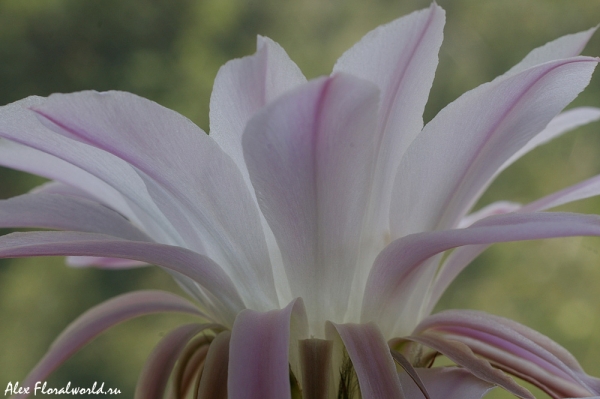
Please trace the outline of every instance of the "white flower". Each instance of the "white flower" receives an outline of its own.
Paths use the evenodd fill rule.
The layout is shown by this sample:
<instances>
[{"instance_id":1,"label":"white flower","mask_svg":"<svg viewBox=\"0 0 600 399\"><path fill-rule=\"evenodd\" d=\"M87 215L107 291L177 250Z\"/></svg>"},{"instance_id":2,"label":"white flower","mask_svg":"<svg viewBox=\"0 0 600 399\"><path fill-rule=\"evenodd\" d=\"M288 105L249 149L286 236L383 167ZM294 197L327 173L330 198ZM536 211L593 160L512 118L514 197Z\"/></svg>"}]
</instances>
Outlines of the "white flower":
<instances>
[{"instance_id":1,"label":"white flower","mask_svg":"<svg viewBox=\"0 0 600 399\"><path fill-rule=\"evenodd\" d=\"M182 116L132 94L86 92L27 99L0 108L0 164L54 179L35 192L0 202L0 227L39 227L66 231L16 233L0 237L0 257L74 255L73 263L120 268L134 265L125 259L159 265L169 271L200 307L166 293L143 292L124 295L89 311L69 327L27 379L40 380L86 342L114 324L139 315L161 311L182 311L199 315L211 323L181 326L166 337L151 356L138 386L138 398L161 398L176 360L180 359L174 385L180 397L197 377L200 397L261 398L284 399L301 390L306 398L356 397L355 377L363 399L412 397L428 390L431 397L458 398L480 397L495 383L524 398L531 394L477 355L559 397L600 395L600 382L586 375L566 351L541 335L511 321L476 312L456 311L427 316L451 280L490 243L578 235L600 235L600 216L538 212L557 205L600 193L597 177L529 205L499 202L471 215L466 215L495 176L527 151L579 125L600 118L600 109L580 108L559 114L587 84L599 59L577 56L595 30L566 36L535 50L506 74L463 95L423 127L422 114L434 76L444 21L444 11L436 4L372 31L338 60L332 75L308 82L279 45L259 36L257 54L227 63L218 73L211 100L210 137ZM439 351L464 368L426 368ZM440 254L459 247L444 260ZM404 369L399 375L394 360ZM295 379L290 387L290 369Z\"/></svg>"}]
</instances>

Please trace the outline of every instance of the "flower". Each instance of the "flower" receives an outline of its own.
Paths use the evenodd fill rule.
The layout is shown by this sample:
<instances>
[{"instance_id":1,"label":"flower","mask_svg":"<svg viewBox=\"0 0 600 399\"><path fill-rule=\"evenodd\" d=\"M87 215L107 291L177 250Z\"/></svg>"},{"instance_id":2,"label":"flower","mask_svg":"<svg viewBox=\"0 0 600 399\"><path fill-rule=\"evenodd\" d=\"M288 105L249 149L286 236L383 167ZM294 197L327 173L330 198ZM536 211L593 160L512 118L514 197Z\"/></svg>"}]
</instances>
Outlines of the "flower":
<instances>
[{"instance_id":1,"label":"flower","mask_svg":"<svg viewBox=\"0 0 600 399\"><path fill-rule=\"evenodd\" d=\"M600 395L600 380L587 376L568 352L544 336L514 322L478 312L456 310L428 316L446 286L475 257L491 243L579 235L600 235L600 216L540 211L600 193L597 176L528 205L498 202L468 216L470 209L496 175L525 153L572 128L600 118L600 109L578 108L560 113L586 86L599 59L577 56L595 29L561 38L536 50L502 76L459 97L423 128L422 114L434 76L444 21L444 11L434 3L429 9L419 11L372 31L339 59L331 76L307 81L282 48L267 38L259 37L257 54L225 64L217 76L211 100L210 137L183 117L148 100L122 92L57 94L45 98L31 97L0 108L0 164L47 177L53 181L28 194L0 202L0 227L35 227L59 230L8 234L0 238L0 257L68 255L74 264L121 268L149 262L165 268L197 304L163 292L141 291L117 297L88 311L65 330L24 383L40 380L91 339L113 325L140 315L171 310L198 315L204 323L181 326L167 335L150 355L135 393L140 398L162 398L172 372L176 397L184 397L193 385L199 398L290 398L293 390L309 398L342 397L383 398L417 397L480 398L494 383L525 399L532 395L500 370L526 379L556 398ZM429 367L439 352L463 367ZM446 259L440 254L457 247Z\"/></svg>"}]
</instances>

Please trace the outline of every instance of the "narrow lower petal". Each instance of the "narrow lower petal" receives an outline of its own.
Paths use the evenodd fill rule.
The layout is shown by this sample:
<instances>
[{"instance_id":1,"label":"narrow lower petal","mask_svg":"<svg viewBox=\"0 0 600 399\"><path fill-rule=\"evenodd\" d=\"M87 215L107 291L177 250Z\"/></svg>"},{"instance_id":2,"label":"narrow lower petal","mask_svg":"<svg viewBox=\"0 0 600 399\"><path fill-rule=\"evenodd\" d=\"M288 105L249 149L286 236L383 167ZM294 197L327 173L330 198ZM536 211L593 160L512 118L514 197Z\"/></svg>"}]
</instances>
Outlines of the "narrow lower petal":
<instances>
[{"instance_id":1,"label":"narrow lower petal","mask_svg":"<svg viewBox=\"0 0 600 399\"><path fill-rule=\"evenodd\" d=\"M274 310L262 313L247 309L243 311L237 316L232 331L230 344L228 378L228 391L229 397L239 399L291 399L290 378L290 351L297 352L297 345L298 339L306 339L308 335L304 307L301 300L296 300L282 310ZM302 330L290 328L294 318L299 318Z\"/></svg>"},{"instance_id":2,"label":"narrow lower petal","mask_svg":"<svg viewBox=\"0 0 600 399\"><path fill-rule=\"evenodd\" d=\"M524 206L521 212L533 212L542 211L560 206L575 201L600 195L600 174L591 178L564 189L549 195Z\"/></svg>"},{"instance_id":3,"label":"narrow lower petal","mask_svg":"<svg viewBox=\"0 0 600 399\"><path fill-rule=\"evenodd\" d=\"M491 366L490 363L475 356L468 346L460 342L452 340L448 340L435 334L424 334L407 337L407 339L419 343L435 350L443 354L457 364L465 368L476 377L489 383L500 386L518 397L525 399L536 399L527 389L522 387L501 371Z\"/></svg>"},{"instance_id":4,"label":"narrow lower petal","mask_svg":"<svg viewBox=\"0 0 600 399\"><path fill-rule=\"evenodd\" d=\"M215 337L209 348L206 358L197 394L194 398L201 399L227 399L228 364L229 356L229 351L231 332L225 331Z\"/></svg>"},{"instance_id":5,"label":"narrow lower petal","mask_svg":"<svg viewBox=\"0 0 600 399\"><path fill-rule=\"evenodd\" d=\"M439 335L443 339L458 341L469 346L474 353L487 359L500 368L532 383L550 395L556 397L584 397L600 394L600 380L586 375L574 357L565 349L547 337L514 321L476 311L452 310L433 315L424 320L415 331L415 336L423 333Z\"/></svg>"},{"instance_id":6,"label":"narrow lower petal","mask_svg":"<svg viewBox=\"0 0 600 399\"><path fill-rule=\"evenodd\" d=\"M404 395L396 369L395 364L385 339L375 324L336 324L330 323L329 335L338 334L342 341L347 351L359 381L361 397L365 399L396 398L409 398Z\"/></svg>"},{"instance_id":7,"label":"narrow lower petal","mask_svg":"<svg viewBox=\"0 0 600 399\"><path fill-rule=\"evenodd\" d=\"M98 234L73 232L31 232L29 233L14 233L0 237L0 258L8 258L42 256L98 256L129 259L154 264L183 275L200 285L214 299L215 311L223 323L231 325L235 316L244 306L243 302L230 279L217 264L207 257L181 247L145 242L129 241L110 236Z\"/></svg>"},{"instance_id":8,"label":"narrow lower petal","mask_svg":"<svg viewBox=\"0 0 600 399\"><path fill-rule=\"evenodd\" d=\"M523 206L517 204L502 202L495 203L481 210L462 219L461 224L468 225L476 221L492 215L518 211L523 213L544 211L549 209L575 201L595 196L600 195L600 175L599 175L549 195L538 200ZM431 295L424 313L430 313L443 293L460 272L486 249L490 246L489 245L472 245L458 248L449 255L441 266L431 290Z\"/></svg>"},{"instance_id":9,"label":"narrow lower petal","mask_svg":"<svg viewBox=\"0 0 600 399\"><path fill-rule=\"evenodd\" d=\"M96 202L80 198L55 194L40 194L27 194L0 201L0 228L39 228L78 231L105 234L133 241L152 241L149 237L118 213Z\"/></svg>"},{"instance_id":10,"label":"narrow lower petal","mask_svg":"<svg viewBox=\"0 0 600 399\"><path fill-rule=\"evenodd\" d=\"M210 325L194 324L187 324L172 331L159 342L147 360L136 385L135 399L162 399L164 395L170 376L176 362L190 340L196 335L210 327Z\"/></svg>"},{"instance_id":11,"label":"narrow lower petal","mask_svg":"<svg viewBox=\"0 0 600 399\"><path fill-rule=\"evenodd\" d=\"M147 263L134 260L122 259L106 257L77 256L76 256L68 256L66 262L69 266L76 267L88 267L93 266L104 269L118 269L148 266Z\"/></svg>"},{"instance_id":12,"label":"narrow lower petal","mask_svg":"<svg viewBox=\"0 0 600 399\"><path fill-rule=\"evenodd\" d=\"M403 355L399 352L392 350L391 354L394 360L405 372L400 374L406 374L411 381L411 383L415 385L419 390L421 394L427 399L431 399L431 396L429 394L418 373L409 360ZM405 386L406 383L400 385Z\"/></svg>"},{"instance_id":13,"label":"narrow lower petal","mask_svg":"<svg viewBox=\"0 0 600 399\"><path fill-rule=\"evenodd\" d=\"M462 228L467 227L478 221L486 218L490 216L504 214L517 211L523 206L518 203L507 201L497 201L485 207L462 218L457 228Z\"/></svg>"},{"instance_id":14,"label":"narrow lower petal","mask_svg":"<svg viewBox=\"0 0 600 399\"><path fill-rule=\"evenodd\" d=\"M553 118L543 131L537 134L507 160L494 173L485 184L480 187L479 192L476 197L483 193L487 188L499 174L519 159L536 148L556 138L581 126L600 119L600 109L591 107L580 107L565 111ZM469 215L460 220L459 227L464 227L466 221L474 221L471 215Z\"/></svg>"},{"instance_id":15,"label":"narrow lower petal","mask_svg":"<svg viewBox=\"0 0 600 399\"><path fill-rule=\"evenodd\" d=\"M395 184L393 208L391 214L394 238L417 232L453 228L472 206L482 190L502 165L539 132L568 104L586 87L598 60L590 57L576 57L546 63L483 85L465 94L442 110L424 129L408 150L399 168Z\"/></svg>"},{"instance_id":16,"label":"narrow lower petal","mask_svg":"<svg viewBox=\"0 0 600 399\"><path fill-rule=\"evenodd\" d=\"M260 206L278 242L293 294L305 299L314 335L322 339L325 320L341 320L346 312L354 271L357 266L358 253L374 157L374 136L364 133L374 130L378 101L376 88L368 82L343 74L327 78L315 80L279 98L263 109L249 122L243 137L244 154Z\"/></svg>"},{"instance_id":17,"label":"narrow lower petal","mask_svg":"<svg viewBox=\"0 0 600 399\"><path fill-rule=\"evenodd\" d=\"M430 278L422 279L424 275L428 276L432 268L437 271L437 263L426 262L429 258L449 249L468 245L573 236L600 236L600 216L563 213L510 213L486 218L467 228L414 234L397 240L388 245L376 259L368 280L362 311L362 322L376 321L387 336L407 336L423 317L431 282ZM407 317L399 317L399 309L405 309Z\"/></svg>"},{"instance_id":18,"label":"narrow lower petal","mask_svg":"<svg viewBox=\"0 0 600 399\"><path fill-rule=\"evenodd\" d=\"M155 241L165 243L171 242L168 236L146 212L102 181L78 168L59 159L56 159L79 173L82 180L96 180L98 184L98 190L92 191L85 189L84 185L78 185L79 181L76 179L68 184L58 180L50 181L36 187L30 191L30 194L58 195L95 202L105 206L121 214ZM119 200L124 202L125 207L121 209L119 203L114 203L107 193L114 191ZM50 157L50 155L41 152L37 152L45 156ZM36 151L31 148L20 146L29 150ZM0 142L7 140L0 140Z\"/></svg>"},{"instance_id":19,"label":"narrow lower petal","mask_svg":"<svg viewBox=\"0 0 600 399\"><path fill-rule=\"evenodd\" d=\"M202 372L210 345L214 338L214 335L203 334L190 341L179 357L174 373L173 381L172 385L173 389L173 394L175 398L184 398L190 390L195 391L198 386L198 381ZM220 332L216 329L210 329L217 334Z\"/></svg>"},{"instance_id":20,"label":"narrow lower petal","mask_svg":"<svg viewBox=\"0 0 600 399\"><path fill-rule=\"evenodd\" d=\"M596 121L600 118L600 109L592 107L578 107L563 112L550 121L546 128L536 135L524 146L507 160L497 171L496 175L511 165L523 156L539 146L544 144L566 133L586 124Z\"/></svg>"},{"instance_id":21,"label":"narrow lower petal","mask_svg":"<svg viewBox=\"0 0 600 399\"><path fill-rule=\"evenodd\" d=\"M43 381L59 366L81 348L103 332L120 323L140 316L163 312L181 312L201 316L203 315L193 304L176 295L160 291L139 291L122 295L109 300L89 310L74 321L55 340L46 354L38 363L23 382L22 386L32 386L37 381ZM16 398L24 398L29 395L21 395Z\"/></svg>"},{"instance_id":22,"label":"narrow lower petal","mask_svg":"<svg viewBox=\"0 0 600 399\"><path fill-rule=\"evenodd\" d=\"M130 208L130 206L120 193L108 184L90 173L62 159L39 150L4 139L0 139L0 165L13 169L41 176L56 181L52 183L60 182L66 187L75 187L87 195L89 199L93 199L112 208L131 219L135 220L136 216ZM48 183L39 188L48 189L48 193L65 193L59 189L53 192L51 188L46 187Z\"/></svg>"},{"instance_id":23,"label":"narrow lower petal","mask_svg":"<svg viewBox=\"0 0 600 399\"><path fill-rule=\"evenodd\" d=\"M495 386L476 377L465 369L454 367L438 367L436 368L417 368L416 372L426 387L431 399L481 399ZM413 383L411 386L411 378L405 373L400 373L400 378L405 396L411 399L425 399L423 394Z\"/></svg>"}]
</instances>

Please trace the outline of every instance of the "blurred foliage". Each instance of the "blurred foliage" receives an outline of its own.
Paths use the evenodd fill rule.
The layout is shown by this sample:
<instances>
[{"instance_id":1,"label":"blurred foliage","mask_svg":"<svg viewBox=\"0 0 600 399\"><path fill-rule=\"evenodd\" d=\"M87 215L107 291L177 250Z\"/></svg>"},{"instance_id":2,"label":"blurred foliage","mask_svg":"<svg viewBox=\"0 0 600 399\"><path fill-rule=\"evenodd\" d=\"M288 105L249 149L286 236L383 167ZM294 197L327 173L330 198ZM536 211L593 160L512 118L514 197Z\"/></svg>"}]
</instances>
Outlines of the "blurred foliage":
<instances>
[{"instance_id":1,"label":"blurred foliage","mask_svg":"<svg viewBox=\"0 0 600 399\"><path fill-rule=\"evenodd\" d=\"M337 58L365 33L383 23L429 5L429 0L392 1L328 0L2 0L0 6L0 103L4 104L28 96L90 89L131 91L179 111L208 131L208 107L212 83L219 67L230 59L253 53L258 33L280 42L309 78L328 73ZM515 319L550 336L573 352L591 374L600 375L600 257L597 239L577 238L497 245L486 252L467 269L444 296L439 308L473 308ZM599 1L591 0L438 0L447 11L445 41L440 54L440 63L425 117L426 121L460 94L506 71L530 50L564 34L583 30L600 23ZM56 336L76 315L112 296L138 288L178 289L168 276L154 268L115 272L95 270L75 270L65 267L62 259L0 260L0 386L3 390L9 381L21 381ZM123 390L122 397L132 397L137 375L152 346L184 317L158 316L141 318L114 329L85 348L52 376L48 383L60 387L71 381L74 385L91 386L95 380ZM600 172L600 140L597 123L549 144L520 160L495 182L478 206L500 199L527 202ZM1 168L0 173L0 199L26 192L43 180ZM589 87L575 104L600 106L599 78L595 76ZM600 201L592 199L569 206L566 210L600 214ZM600 37L594 38L584 54L600 55ZM511 397L497 390L488 397Z\"/></svg>"}]
</instances>

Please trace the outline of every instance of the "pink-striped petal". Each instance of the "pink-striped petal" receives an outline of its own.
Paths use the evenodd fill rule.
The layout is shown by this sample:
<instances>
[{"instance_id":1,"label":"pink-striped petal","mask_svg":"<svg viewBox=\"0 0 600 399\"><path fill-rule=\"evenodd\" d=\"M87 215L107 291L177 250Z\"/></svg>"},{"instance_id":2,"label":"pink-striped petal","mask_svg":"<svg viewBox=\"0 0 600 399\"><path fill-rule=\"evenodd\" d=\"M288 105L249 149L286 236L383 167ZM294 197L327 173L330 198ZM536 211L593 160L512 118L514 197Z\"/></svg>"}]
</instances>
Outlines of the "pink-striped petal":
<instances>
[{"instance_id":1,"label":"pink-striped petal","mask_svg":"<svg viewBox=\"0 0 600 399\"><path fill-rule=\"evenodd\" d=\"M332 336L338 333L344 345L357 375L360 388L361 398L366 399L393 398L409 398L404 395L391 353L384 337L375 324L338 324L328 323L328 334Z\"/></svg>"},{"instance_id":2,"label":"pink-striped petal","mask_svg":"<svg viewBox=\"0 0 600 399\"><path fill-rule=\"evenodd\" d=\"M498 174L523 156L539 146L545 144L554 139L583 125L596 121L600 119L600 109L592 107L579 107L563 112L550 121L546 128L536 135L519 150L508 159L498 170L495 174Z\"/></svg>"},{"instance_id":3,"label":"pink-striped petal","mask_svg":"<svg viewBox=\"0 0 600 399\"><path fill-rule=\"evenodd\" d=\"M210 135L217 143L234 161L243 174L250 189L251 185L243 155L242 142L242 135L247 123L256 112L277 97L297 86L307 81L300 70L288 56L283 48L268 38L257 36L257 52L253 55L230 61L221 67L215 79L210 102Z\"/></svg>"},{"instance_id":4,"label":"pink-striped petal","mask_svg":"<svg viewBox=\"0 0 600 399\"><path fill-rule=\"evenodd\" d=\"M566 58L574 57L580 54L597 29L596 27L584 31L563 36L533 50L520 62L499 78L505 77L519 73L527 69L543 63Z\"/></svg>"},{"instance_id":5,"label":"pink-striped petal","mask_svg":"<svg viewBox=\"0 0 600 399\"><path fill-rule=\"evenodd\" d=\"M518 203L507 201L497 201L485 207L462 218L457 228L462 228L467 227L478 221L486 218L490 216L503 214L507 213L514 212L520 209L522 205Z\"/></svg>"},{"instance_id":6,"label":"pink-striped petal","mask_svg":"<svg viewBox=\"0 0 600 399\"><path fill-rule=\"evenodd\" d=\"M120 193L105 182L91 174L59 158L39 150L4 139L0 139L0 165L17 170L48 178L57 182L62 182L62 187L75 187L88 198L100 202L121 213L131 219L135 219L135 214L131 211L130 206ZM64 190L58 189L53 192L48 183L40 186L40 191L48 190L48 193L57 193L64 194ZM24 104L29 103L23 99ZM17 108L17 103L12 105ZM25 110L20 110L22 114Z\"/></svg>"},{"instance_id":7,"label":"pink-striped petal","mask_svg":"<svg viewBox=\"0 0 600 399\"><path fill-rule=\"evenodd\" d=\"M323 327L326 320L340 321L346 311L353 275L357 265L358 250L374 157L374 135L364 133L374 130L378 100L377 89L371 83L343 74L339 74L332 77L315 80L277 99L258 113L249 123L243 137L244 154L260 206L278 242L291 286L292 294L304 298L316 336L323 337Z\"/></svg>"},{"instance_id":8,"label":"pink-striped petal","mask_svg":"<svg viewBox=\"0 0 600 399\"><path fill-rule=\"evenodd\" d=\"M454 227L470 208L488 182L505 162L548 124L588 83L598 60L590 57L576 57L546 63L483 85L465 94L442 110L424 129L408 150L399 168L394 190L394 203L391 215L394 238L417 232Z\"/></svg>"},{"instance_id":9,"label":"pink-striped petal","mask_svg":"<svg viewBox=\"0 0 600 399\"><path fill-rule=\"evenodd\" d=\"M464 269L469 264L485 250L489 245L471 245L458 248L451 252L441 265L435 277L432 287L430 297L426 300L424 314L428 314L432 312L439 299L450 284ZM498 201L462 218L457 228L462 228L467 227L478 221L488 217L518 211L523 206L517 203L506 201Z\"/></svg>"},{"instance_id":10,"label":"pink-striped petal","mask_svg":"<svg viewBox=\"0 0 600 399\"><path fill-rule=\"evenodd\" d=\"M31 194L24 195L0 201L0 226L13 228L30 227L91 232L112 235L116 237L138 241L152 241L149 237L131 224L122 216L106 207L96 203L92 196L75 187L56 182L49 182L33 190ZM145 266L144 262L104 257L67 257L67 265L78 267L97 266L103 268L127 268Z\"/></svg>"},{"instance_id":11,"label":"pink-striped petal","mask_svg":"<svg viewBox=\"0 0 600 399\"><path fill-rule=\"evenodd\" d=\"M45 126L59 134L104 150L127 162L139 172L152 197L162 211L177 228L189 248L205 253L231 274L239 291L246 297L251 308L266 309L279 305L258 210L235 164L210 137L186 118L151 101L124 92L82 92L65 95L52 95L41 105L32 108Z\"/></svg>"},{"instance_id":12,"label":"pink-striped petal","mask_svg":"<svg viewBox=\"0 0 600 399\"><path fill-rule=\"evenodd\" d=\"M565 111L551 120L544 130L537 134L507 160L494 173L485 184L480 187L480 194L484 191L500 173L519 159L534 149L556 138L581 126L600 119L600 109L591 107L580 107ZM459 227L464 227L468 221L474 222L473 217L469 215L460 220Z\"/></svg>"},{"instance_id":13,"label":"pink-striped petal","mask_svg":"<svg viewBox=\"0 0 600 399\"><path fill-rule=\"evenodd\" d=\"M542 211L579 200L595 196L600 195L600 174L591 178L564 189L549 195L524 206L521 211L524 212L533 212Z\"/></svg>"},{"instance_id":14,"label":"pink-striped petal","mask_svg":"<svg viewBox=\"0 0 600 399\"><path fill-rule=\"evenodd\" d=\"M85 191L77 186L72 186L56 181L52 181L43 184L33 189L30 193L39 194L55 194L87 200L98 201L112 209L113 208L107 198L102 199L103 192L99 191L97 196ZM102 268L117 269L139 267L148 265L147 263L134 260L103 257L94 257L88 256L82 257L68 256L66 260L68 265L76 267L85 267L94 266ZM142 226L147 233L159 242L165 238L169 241L168 237L164 237L164 232L144 213L134 204L130 202L125 204L133 208L126 208L124 215L131 219L132 221L137 220L140 226ZM185 278L184 276L171 273L172 277L192 295L202 303L206 303L205 296L198 287ZM84 171L57 158L54 159L59 161L77 171L85 174ZM33 151L37 151L30 148L14 144L20 149L25 149ZM52 157L38 150L37 155L42 155L42 159L46 156L52 158ZM84 180L89 180L98 179L89 174ZM5 141L7 140L0 140L0 144ZM51 170L53 165L45 165L50 167ZM138 217L141 217L141 222Z\"/></svg>"},{"instance_id":15,"label":"pink-striped petal","mask_svg":"<svg viewBox=\"0 0 600 399\"><path fill-rule=\"evenodd\" d=\"M41 256L99 256L129 259L155 264L169 270L183 275L201 285L209 295L214 299L215 315L219 317L221 322L231 327L235 315L245 306L231 280L216 263L209 258L181 247L145 242L129 241L110 236L90 233L68 232L30 232L28 233L13 233L0 237L0 258L7 258Z\"/></svg>"},{"instance_id":16,"label":"pink-striped petal","mask_svg":"<svg viewBox=\"0 0 600 399\"><path fill-rule=\"evenodd\" d=\"M396 240L383 250L376 260L368 280L362 311L362 322L376 321L386 336L401 336L408 335L423 316L425 304L431 283L431 274L437 270L437 265L425 261L431 257L446 250L467 245L573 236L600 236L600 216L563 213L511 213L489 217L467 228L415 234Z\"/></svg>"},{"instance_id":17,"label":"pink-striped petal","mask_svg":"<svg viewBox=\"0 0 600 399\"><path fill-rule=\"evenodd\" d=\"M417 328L414 334L435 334L444 339L457 341L467 345L474 353L487 359L498 367L532 383L554 397L583 397L600 394L600 379L588 376L570 353L565 349L547 337L514 321L476 311L452 310L433 315L424 320Z\"/></svg>"},{"instance_id":18,"label":"pink-striped petal","mask_svg":"<svg viewBox=\"0 0 600 399\"><path fill-rule=\"evenodd\" d=\"M300 299L289 304L286 308L262 313L247 309L243 311L237 316L232 331L230 344L228 378L228 393L230 398L243 399L291 399L290 378L290 352L297 352L298 339L306 339L308 335L304 307ZM290 327L297 318L298 324L295 329Z\"/></svg>"},{"instance_id":19,"label":"pink-striped petal","mask_svg":"<svg viewBox=\"0 0 600 399\"><path fill-rule=\"evenodd\" d=\"M147 263L124 259L100 257L67 257L66 262L69 266L78 267L85 267L94 266L107 269L134 268L148 265ZM70 197L87 200L86 202L92 201L96 202L98 199L77 187L71 186L55 181L50 181L39 186L30 191L32 194L48 196L49 195L54 195ZM117 236L128 239L127 235L123 236L118 229L116 231L94 231L101 233ZM69 228L55 227L59 229L85 231L78 228ZM125 231L131 229L130 225L126 222ZM123 218L119 216L119 222L124 223ZM130 239L135 240L134 236L129 236ZM92 227L96 230L98 226L94 225ZM103 206L102 211L108 212ZM49 215L42 215L45 219ZM101 225L106 224L103 219ZM147 237L143 240L151 241ZM36 224L35 227L43 227ZM136 234L140 235L139 230ZM104 205L110 206L105 203Z\"/></svg>"},{"instance_id":20,"label":"pink-striped petal","mask_svg":"<svg viewBox=\"0 0 600 399\"><path fill-rule=\"evenodd\" d=\"M215 80L210 102L210 135L226 154L230 156L239 168L254 200L256 198L243 155L242 136L247 123L254 114L272 100L295 87L307 81L299 69L288 56L283 48L273 41L265 37L257 36L257 50L254 55L230 61L220 69ZM281 260L281 255L272 231L261 213L261 220L271 260L276 286L279 291L281 305L288 303L293 299Z\"/></svg>"},{"instance_id":21,"label":"pink-striped petal","mask_svg":"<svg viewBox=\"0 0 600 399\"><path fill-rule=\"evenodd\" d=\"M524 212L534 212L543 211L549 209L575 201L595 196L600 195L600 175L599 175L547 196L523 206L516 204L500 202L492 204L478 212L477 212L462 219L461 224L471 223L491 215L511 212L515 211ZM472 245L458 248L447 257L436 276L431 292L431 297L428 301L425 313L430 313L443 293L458 274L490 245Z\"/></svg>"},{"instance_id":22,"label":"pink-striped petal","mask_svg":"<svg viewBox=\"0 0 600 399\"><path fill-rule=\"evenodd\" d=\"M38 363L23 382L22 386L32 386L37 381L43 381L59 366L81 348L96 337L113 326L136 317L161 312L181 312L201 316L203 315L193 304L176 295L160 291L140 291L120 295L88 310L68 326L55 340L46 354ZM29 395L22 395L15 398L24 398Z\"/></svg>"},{"instance_id":23,"label":"pink-striped petal","mask_svg":"<svg viewBox=\"0 0 600 399\"><path fill-rule=\"evenodd\" d=\"M182 244L183 242L177 231L162 213L148 193L145 182L136 171L126 162L105 151L95 148L55 133L43 126L34 112L29 109L43 104L48 100L38 97L29 97L0 108L0 136L19 144L4 149L6 140L0 140L2 150L2 158L8 157L12 167L49 177L80 188L94 195L100 200L111 199L110 206L131 218L132 210L142 222L147 233L151 231L154 239L161 242ZM122 208L124 198L127 211Z\"/></svg>"},{"instance_id":24,"label":"pink-striped petal","mask_svg":"<svg viewBox=\"0 0 600 399\"><path fill-rule=\"evenodd\" d=\"M433 80L438 61L438 53L442 40L446 12L434 2L428 9L418 11L377 28L366 35L356 44L342 55L334 67L334 72L345 72L375 83L381 91L381 105L379 114L377 131L373 133L377 136L377 159L370 204L370 217L378 239L384 240L384 235L389 227L389 212L394 178L402 156L410 144L423 127L423 112Z\"/></svg>"},{"instance_id":25,"label":"pink-striped petal","mask_svg":"<svg viewBox=\"0 0 600 399\"><path fill-rule=\"evenodd\" d=\"M477 378L465 369L454 367L438 367L434 368L417 368L416 372L426 387L431 399L480 399L488 393L495 386L487 382ZM414 399L425 399L423 394L406 373L400 373L399 375L404 393L407 398Z\"/></svg>"},{"instance_id":26,"label":"pink-striped petal","mask_svg":"<svg viewBox=\"0 0 600 399\"><path fill-rule=\"evenodd\" d=\"M116 269L140 267L149 265L146 263L132 260L124 259L101 257L82 257L68 256L66 260L67 265L75 267L88 267L93 266L108 269ZM46 195L51 194L78 198L82 198L86 200L98 201L98 199L77 187L71 186L55 181L50 181L39 186L30 191L33 194L42 194ZM104 205L111 206L105 202ZM107 232L106 234L112 234Z\"/></svg>"},{"instance_id":27,"label":"pink-striped petal","mask_svg":"<svg viewBox=\"0 0 600 399\"><path fill-rule=\"evenodd\" d=\"M162 399L164 395L169 378L177 360L191 339L196 335L205 330L210 328L210 325L196 324L188 324L177 328L164 337L154 349L146 362L137 382L134 399Z\"/></svg>"},{"instance_id":28,"label":"pink-striped petal","mask_svg":"<svg viewBox=\"0 0 600 399\"><path fill-rule=\"evenodd\" d=\"M55 194L27 194L0 201L0 228L40 228L77 231L106 234L125 239L136 241L152 241L149 237L133 225L121 215L103 205L85 199Z\"/></svg>"},{"instance_id":29,"label":"pink-striped petal","mask_svg":"<svg viewBox=\"0 0 600 399\"><path fill-rule=\"evenodd\" d=\"M111 204L110 198L102 197L105 193L101 191L96 194L86 191L82 187L66 184L59 181L49 181L31 190L30 194L53 194L96 202L97 202L111 209L115 209L155 241L161 242L164 237L164 233L158 227L154 221L138 207L118 194L119 198L125 202L126 208L121 212ZM96 263L100 266L107 263L102 261L94 262L90 258L86 260L74 261L73 264L90 265ZM65 162L66 165L81 173L85 172ZM85 178L99 180L90 174ZM107 261L115 266L117 262ZM47 154L40 152L38 153L49 157ZM60 163L65 161L56 158ZM101 182L110 189L112 188ZM31 148L20 146L31 150Z\"/></svg>"}]
</instances>

